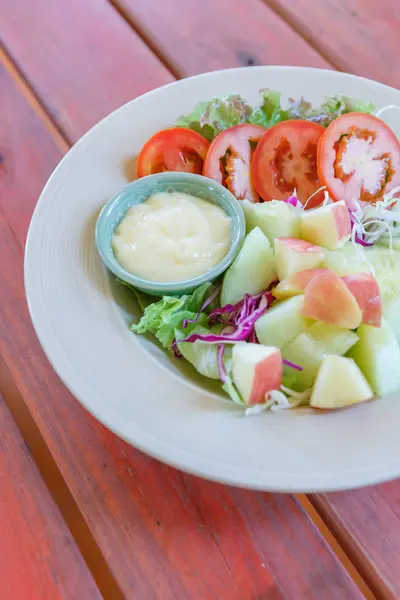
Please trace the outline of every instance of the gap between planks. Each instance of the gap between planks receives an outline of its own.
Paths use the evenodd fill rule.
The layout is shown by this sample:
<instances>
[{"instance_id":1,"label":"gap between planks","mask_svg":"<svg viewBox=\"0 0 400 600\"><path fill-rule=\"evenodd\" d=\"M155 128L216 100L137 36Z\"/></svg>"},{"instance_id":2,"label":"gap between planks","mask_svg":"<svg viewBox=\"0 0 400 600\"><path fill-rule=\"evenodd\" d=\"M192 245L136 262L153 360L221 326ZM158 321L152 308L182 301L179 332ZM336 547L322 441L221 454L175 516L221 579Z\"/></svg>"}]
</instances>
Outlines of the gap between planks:
<instances>
[{"instance_id":1,"label":"gap between planks","mask_svg":"<svg viewBox=\"0 0 400 600\"><path fill-rule=\"evenodd\" d=\"M295 496L303 509L308 515L311 521L319 531L328 545L346 570L364 596L366 600L376 600L375 595L360 572L347 554L336 536L323 519L321 515L311 502L306 495L298 494Z\"/></svg>"},{"instance_id":2,"label":"gap between planks","mask_svg":"<svg viewBox=\"0 0 400 600\"><path fill-rule=\"evenodd\" d=\"M343 72L354 73L349 66L345 67L339 64L335 56L318 44L315 41L307 32L300 22L294 18L285 8L281 6L279 0L260 0L265 4L293 30L307 42L309 46L313 48L323 58L334 67L333 68L338 71Z\"/></svg>"},{"instance_id":3,"label":"gap between planks","mask_svg":"<svg viewBox=\"0 0 400 600\"><path fill-rule=\"evenodd\" d=\"M115 9L131 28L142 40L159 60L170 72L176 79L181 79L185 77L185 75L173 61L171 60L157 43L151 33L146 27L142 26L135 21L128 10L121 4L120 0L108 0L109 4Z\"/></svg>"},{"instance_id":4,"label":"gap between planks","mask_svg":"<svg viewBox=\"0 0 400 600\"><path fill-rule=\"evenodd\" d=\"M123 595L104 558L50 451L23 398L19 392L8 369L0 355L0 381L5 385L1 391L25 440L47 486L78 546L104 598L123 599ZM0 45L0 59L29 104L42 121L60 149L65 153L69 150L72 144L61 128L52 118L39 97L6 50L4 46ZM375 600L375 596L338 541L323 519L305 495L296 495L297 499L330 548L367 600ZM167 60L151 39L151 35L137 26L120 5L119 0L108 0L119 13L177 79L184 77L177 67ZM332 62L330 58L323 57Z\"/></svg>"}]
</instances>

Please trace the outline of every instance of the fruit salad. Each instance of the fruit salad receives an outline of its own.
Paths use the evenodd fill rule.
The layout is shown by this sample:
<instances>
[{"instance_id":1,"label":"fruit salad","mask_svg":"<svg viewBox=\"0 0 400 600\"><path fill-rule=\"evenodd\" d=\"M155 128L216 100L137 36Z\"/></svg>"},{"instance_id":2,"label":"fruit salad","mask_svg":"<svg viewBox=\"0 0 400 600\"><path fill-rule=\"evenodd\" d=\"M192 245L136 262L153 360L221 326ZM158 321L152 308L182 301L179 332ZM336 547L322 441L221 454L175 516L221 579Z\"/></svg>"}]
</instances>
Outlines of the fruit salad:
<instances>
[{"instance_id":1,"label":"fruit salad","mask_svg":"<svg viewBox=\"0 0 400 600\"><path fill-rule=\"evenodd\" d=\"M179 119L177 126L157 133L144 146L137 160L137 177L168 170L200 173L225 185L242 205L248 233L236 258L218 282L203 284L190 295L162 297L156 301L134 290L144 313L141 320L130 327L135 334L150 333L179 360L186 360L204 376L219 381L231 400L245 408L246 414L308 406L319 410L337 409L375 399L400 389L400 175L400 143L386 124L372 114L374 106L346 98L329 98L317 109L302 99L282 108L279 93L263 90L261 106L252 109L239 95L200 104L192 114Z\"/></svg>"}]
</instances>

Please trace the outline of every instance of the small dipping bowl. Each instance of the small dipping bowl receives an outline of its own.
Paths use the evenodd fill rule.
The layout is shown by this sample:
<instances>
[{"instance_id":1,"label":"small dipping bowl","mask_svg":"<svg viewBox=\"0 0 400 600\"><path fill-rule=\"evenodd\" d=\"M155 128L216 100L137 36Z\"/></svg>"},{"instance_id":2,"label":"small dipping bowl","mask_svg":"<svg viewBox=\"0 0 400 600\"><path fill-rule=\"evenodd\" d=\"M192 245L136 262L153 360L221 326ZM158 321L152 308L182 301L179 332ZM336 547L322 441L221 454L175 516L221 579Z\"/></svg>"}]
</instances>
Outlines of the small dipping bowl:
<instances>
[{"instance_id":1,"label":"small dipping bowl","mask_svg":"<svg viewBox=\"0 0 400 600\"><path fill-rule=\"evenodd\" d=\"M123 281L148 294L156 296L169 295L180 295L191 292L205 282L212 282L227 269L237 255L245 235L245 219L240 203L228 190L218 183L208 178L190 173L174 172L166 172L141 178L130 183L108 201L102 210L97 220L95 237L98 251L103 261L110 271ZM115 230L129 208L136 204L145 202L149 197L158 192L179 192L188 194L213 203L221 207L231 219L231 238L228 252L220 262L204 274L186 280L171 282L160 282L147 280L130 273L120 264L114 254L112 246L112 239Z\"/></svg>"}]
</instances>

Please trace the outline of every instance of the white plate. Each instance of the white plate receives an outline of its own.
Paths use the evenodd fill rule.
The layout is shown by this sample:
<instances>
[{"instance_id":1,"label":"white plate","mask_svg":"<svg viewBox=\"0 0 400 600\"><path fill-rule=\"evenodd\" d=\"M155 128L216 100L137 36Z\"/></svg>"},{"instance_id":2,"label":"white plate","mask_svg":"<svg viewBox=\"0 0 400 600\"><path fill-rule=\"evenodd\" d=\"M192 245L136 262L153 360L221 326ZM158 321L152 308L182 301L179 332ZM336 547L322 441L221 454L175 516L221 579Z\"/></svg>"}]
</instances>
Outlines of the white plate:
<instances>
[{"instance_id":1,"label":"white plate","mask_svg":"<svg viewBox=\"0 0 400 600\"><path fill-rule=\"evenodd\" d=\"M189 367L167 355L150 340L134 336L128 329L128 324L137 311L129 292L115 285L97 255L94 239L95 219L106 200L126 183L123 164L138 151L151 134L174 123L177 117L192 110L197 102L232 93L240 93L252 103L258 102L258 88L267 87L283 91L283 97L303 95L315 103L321 102L326 94L344 94L376 103L378 108L392 104L400 105L400 92L380 84L338 72L288 67L251 67L207 74L184 80L153 91L127 104L102 121L81 139L64 158L51 177L40 198L30 226L25 259L26 292L34 326L47 356L60 377L84 407L117 435L156 458L189 472L230 484L272 491L324 491L362 486L394 478L400 475L400 398L389 398L350 410L328 414L291 412L243 418L238 410Z\"/></svg>"}]
</instances>

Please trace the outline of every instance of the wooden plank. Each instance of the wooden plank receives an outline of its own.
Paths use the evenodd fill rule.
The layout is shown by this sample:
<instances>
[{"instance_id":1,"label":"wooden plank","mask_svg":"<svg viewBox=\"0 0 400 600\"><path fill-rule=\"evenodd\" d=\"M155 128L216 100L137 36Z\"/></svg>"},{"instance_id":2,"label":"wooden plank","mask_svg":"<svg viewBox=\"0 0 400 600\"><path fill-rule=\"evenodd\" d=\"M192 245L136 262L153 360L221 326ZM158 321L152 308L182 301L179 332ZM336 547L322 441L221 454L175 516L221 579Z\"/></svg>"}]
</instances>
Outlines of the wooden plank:
<instances>
[{"instance_id":1,"label":"wooden plank","mask_svg":"<svg viewBox=\"0 0 400 600\"><path fill-rule=\"evenodd\" d=\"M104 0L51 0L1 0L1 28L2 42L16 61L52 116L70 140L75 140L111 111L138 95L171 81L173 77L115 10Z\"/></svg>"},{"instance_id":2,"label":"wooden plank","mask_svg":"<svg viewBox=\"0 0 400 600\"><path fill-rule=\"evenodd\" d=\"M386 484L357 491L314 496L310 498L314 506L333 532L354 564L377 597L387 600L397 600L400 596L400 578L398 568L400 561L400 480Z\"/></svg>"},{"instance_id":3,"label":"wooden plank","mask_svg":"<svg viewBox=\"0 0 400 600\"><path fill-rule=\"evenodd\" d=\"M284 18L337 68L382 82L400 89L400 71L398 67L398 59L400 28L399 7L399 0L295 0L265 0L268 5Z\"/></svg>"},{"instance_id":4,"label":"wooden plank","mask_svg":"<svg viewBox=\"0 0 400 600\"><path fill-rule=\"evenodd\" d=\"M19 126L7 131L2 141L4 166L12 164L18 153L18 169L31 184L31 193L25 197L21 192L21 176L0 177L0 196L3 202L0 217L0 255L7 255L6 263L0 272L0 351L20 393L34 418L123 593L128 598L251 600L255 598L287 599L362 598L361 593L294 497L253 493L212 484L180 473L156 462L125 444L91 418L64 388L44 357L31 325L25 302L21 267L26 221L40 189L60 155L48 134L9 77L3 73L0 79L2 94L2 113ZM30 160L45 147L48 164ZM22 214L23 226L18 220Z\"/></svg>"},{"instance_id":5,"label":"wooden plank","mask_svg":"<svg viewBox=\"0 0 400 600\"><path fill-rule=\"evenodd\" d=\"M2 547L2 556L0 562L0 597L5 600L41 600L45 598L69 600L80 598L101 600L101 596L75 543L47 489L25 444L8 408L0 394L0 536Z\"/></svg>"},{"instance_id":6,"label":"wooden plank","mask_svg":"<svg viewBox=\"0 0 400 600\"><path fill-rule=\"evenodd\" d=\"M174 71L184 76L231 67L269 64L311 66L316 67L331 68L330 64L324 59L277 15L259 0L217 0L178 0L162 2L158 0L111 0L114 4L159 54L173 67Z\"/></svg>"}]
</instances>

